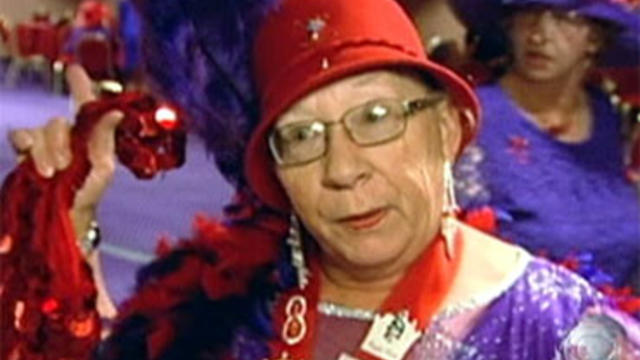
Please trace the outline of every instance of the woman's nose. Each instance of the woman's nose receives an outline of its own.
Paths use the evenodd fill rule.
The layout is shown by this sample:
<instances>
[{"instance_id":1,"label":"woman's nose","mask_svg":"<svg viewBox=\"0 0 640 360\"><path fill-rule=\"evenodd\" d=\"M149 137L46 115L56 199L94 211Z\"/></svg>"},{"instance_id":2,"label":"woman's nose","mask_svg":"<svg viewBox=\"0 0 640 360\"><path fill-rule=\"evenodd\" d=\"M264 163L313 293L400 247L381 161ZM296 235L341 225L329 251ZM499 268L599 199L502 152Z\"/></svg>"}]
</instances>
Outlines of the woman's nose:
<instances>
[{"instance_id":1,"label":"woman's nose","mask_svg":"<svg viewBox=\"0 0 640 360\"><path fill-rule=\"evenodd\" d=\"M353 188L370 177L371 171L366 160L363 156L365 149L353 142L344 126L333 126L329 134L327 141L327 148L325 156L322 160L324 163L322 183L325 187L341 190Z\"/></svg>"},{"instance_id":2,"label":"woman's nose","mask_svg":"<svg viewBox=\"0 0 640 360\"><path fill-rule=\"evenodd\" d=\"M551 26L555 25L554 24L553 15L550 10L546 10L535 13L532 20L527 39L531 44L540 45L546 42L549 38L549 33L551 30Z\"/></svg>"}]
</instances>

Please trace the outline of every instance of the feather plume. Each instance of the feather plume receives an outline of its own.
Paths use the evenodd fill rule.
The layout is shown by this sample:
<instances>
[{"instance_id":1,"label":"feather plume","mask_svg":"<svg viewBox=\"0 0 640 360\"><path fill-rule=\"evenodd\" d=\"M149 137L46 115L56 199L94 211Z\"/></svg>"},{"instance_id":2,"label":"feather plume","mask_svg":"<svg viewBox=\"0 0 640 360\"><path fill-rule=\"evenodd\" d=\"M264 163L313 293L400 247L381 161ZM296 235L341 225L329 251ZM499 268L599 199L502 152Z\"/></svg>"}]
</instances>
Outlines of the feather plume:
<instances>
[{"instance_id":1,"label":"feather plume","mask_svg":"<svg viewBox=\"0 0 640 360\"><path fill-rule=\"evenodd\" d=\"M243 175L242 160L246 143L258 120L258 99L252 79L251 58L253 38L257 28L263 17L277 6L278 0L138 0L138 6L145 23L144 47L146 68L154 87L165 96L178 103L189 115L193 129L202 136L209 151L214 155L217 166L226 179L238 188L243 188L245 183Z\"/></svg>"}]
</instances>

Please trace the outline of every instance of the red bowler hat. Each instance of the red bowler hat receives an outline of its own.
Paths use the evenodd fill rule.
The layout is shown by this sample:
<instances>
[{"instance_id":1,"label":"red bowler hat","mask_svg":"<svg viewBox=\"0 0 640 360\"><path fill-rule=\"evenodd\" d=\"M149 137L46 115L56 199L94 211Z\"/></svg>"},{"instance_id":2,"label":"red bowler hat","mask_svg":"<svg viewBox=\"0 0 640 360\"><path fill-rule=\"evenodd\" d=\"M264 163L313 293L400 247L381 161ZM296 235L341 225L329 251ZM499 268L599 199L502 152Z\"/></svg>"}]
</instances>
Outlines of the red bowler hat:
<instances>
[{"instance_id":1,"label":"red bowler hat","mask_svg":"<svg viewBox=\"0 0 640 360\"><path fill-rule=\"evenodd\" d=\"M428 59L419 35L411 20L399 5L392 0L284 0L274 11L267 15L257 34L254 45L254 74L260 98L261 119L250 140L246 151L245 170L250 186L265 203L277 209L290 210L290 203L274 172L275 164L269 152L267 137L278 116L307 94L334 81L356 74L377 69L401 67L413 69L429 74L446 87L457 107L463 111L463 146L474 136L479 116L479 106L473 91L463 80L450 70Z\"/></svg>"}]
</instances>

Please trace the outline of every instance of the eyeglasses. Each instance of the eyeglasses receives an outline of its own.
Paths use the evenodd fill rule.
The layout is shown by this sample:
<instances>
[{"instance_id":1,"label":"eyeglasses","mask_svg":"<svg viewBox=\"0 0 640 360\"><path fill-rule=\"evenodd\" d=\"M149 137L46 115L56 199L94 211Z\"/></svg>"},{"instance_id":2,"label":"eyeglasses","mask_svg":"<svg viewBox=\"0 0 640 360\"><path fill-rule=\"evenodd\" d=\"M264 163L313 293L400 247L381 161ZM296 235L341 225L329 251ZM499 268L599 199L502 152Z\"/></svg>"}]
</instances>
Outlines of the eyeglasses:
<instances>
[{"instance_id":1,"label":"eyeglasses","mask_svg":"<svg viewBox=\"0 0 640 360\"><path fill-rule=\"evenodd\" d=\"M339 124L343 124L351 140L361 146L374 146L391 141L401 136L405 131L408 118L417 112L431 107L445 99L445 93L433 93L428 96L413 100L385 99L378 99L370 101L349 110L336 122L330 122L319 120L300 121L274 128L270 134L268 140L271 152L278 165L283 166L292 166L305 164L321 158L326 154L329 137L329 127Z\"/></svg>"}]
</instances>

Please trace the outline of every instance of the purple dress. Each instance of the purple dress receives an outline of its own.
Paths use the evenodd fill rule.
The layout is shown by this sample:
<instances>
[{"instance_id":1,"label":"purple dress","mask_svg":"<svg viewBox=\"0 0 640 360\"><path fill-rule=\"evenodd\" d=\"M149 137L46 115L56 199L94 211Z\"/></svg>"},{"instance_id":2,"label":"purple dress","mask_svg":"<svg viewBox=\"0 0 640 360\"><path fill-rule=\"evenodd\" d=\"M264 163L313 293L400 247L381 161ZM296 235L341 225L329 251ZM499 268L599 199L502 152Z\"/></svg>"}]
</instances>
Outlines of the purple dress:
<instances>
[{"instance_id":1,"label":"purple dress","mask_svg":"<svg viewBox=\"0 0 640 360\"><path fill-rule=\"evenodd\" d=\"M639 268L640 252L640 208L638 194L633 185L625 179L624 172L619 118L603 93L589 89L594 124L591 138L583 143L571 144L559 142L530 122L498 84L478 87L477 92L484 111L483 124L475 144L468 149L456 168L458 197L464 208L471 208L489 205L496 211L499 220L498 229L500 237L513 241L535 254L546 252L552 260L560 260L572 255L581 259L585 265L581 274L594 283L610 282L617 286L631 284L634 272Z\"/></svg>"},{"instance_id":2,"label":"purple dress","mask_svg":"<svg viewBox=\"0 0 640 360\"><path fill-rule=\"evenodd\" d=\"M523 252L520 270L515 271L511 277L491 291L478 295L466 302L449 307L440 312L427 330L410 351L408 360L425 360L429 359L448 360L535 360L640 359L640 324L620 313L610 308L605 298L580 277L545 260L534 258ZM355 349L370 325L363 310L341 308L334 304L333 314L320 309L318 340L314 359L337 359L344 349Z\"/></svg>"}]
</instances>

